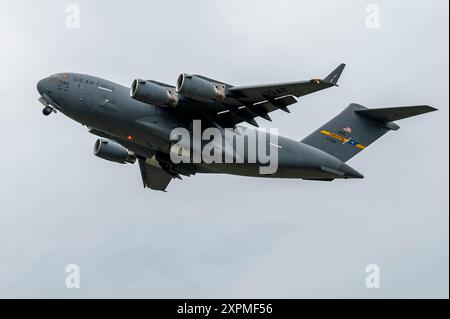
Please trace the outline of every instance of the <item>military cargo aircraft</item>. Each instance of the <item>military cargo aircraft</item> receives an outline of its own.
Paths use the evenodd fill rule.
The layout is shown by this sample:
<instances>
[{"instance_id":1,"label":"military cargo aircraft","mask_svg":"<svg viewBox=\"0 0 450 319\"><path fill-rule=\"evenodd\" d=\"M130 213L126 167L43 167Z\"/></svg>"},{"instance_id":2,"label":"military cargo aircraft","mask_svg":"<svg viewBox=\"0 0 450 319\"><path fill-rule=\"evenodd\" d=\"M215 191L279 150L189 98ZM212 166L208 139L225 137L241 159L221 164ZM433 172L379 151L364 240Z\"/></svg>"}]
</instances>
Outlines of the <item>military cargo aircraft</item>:
<instances>
[{"instance_id":1,"label":"military cargo aircraft","mask_svg":"<svg viewBox=\"0 0 450 319\"><path fill-rule=\"evenodd\" d=\"M342 64L324 79L264 85L235 86L199 75L180 74L175 86L151 80L134 80L130 88L93 76L75 73L59 73L39 81L37 87L45 116L60 112L87 127L91 133L99 137L94 146L94 154L103 159L122 164L138 162L144 187L165 192L171 180L202 173L229 174L254 177L302 179L312 181L332 181L336 179L360 179L364 176L345 163L389 131L398 130L399 126L394 121L434 111L432 107L426 105L371 109L353 103L340 114L301 141L294 140L265 132L250 142L248 132L259 132L257 118L271 121L270 113L279 110L289 113L288 106L297 103L297 98L336 86L346 64ZM203 140L196 142L194 138L195 130L199 130L200 135L212 129L224 138L219 141ZM260 167L266 167L268 163L264 155L276 152L276 169L263 173ZM202 148L209 143L213 144L206 153L215 153L215 161L205 160L199 155L195 161L195 154L202 154ZM179 136L174 139L174 131L180 128L191 134L191 140L181 143ZM174 162L174 156L180 156L183 160ZM250 156L250 148L258 154ZM196 121L201 123L201 127L195 126ZM242 147L235 147L240 142Z\"/></svg>"}]
</instances>

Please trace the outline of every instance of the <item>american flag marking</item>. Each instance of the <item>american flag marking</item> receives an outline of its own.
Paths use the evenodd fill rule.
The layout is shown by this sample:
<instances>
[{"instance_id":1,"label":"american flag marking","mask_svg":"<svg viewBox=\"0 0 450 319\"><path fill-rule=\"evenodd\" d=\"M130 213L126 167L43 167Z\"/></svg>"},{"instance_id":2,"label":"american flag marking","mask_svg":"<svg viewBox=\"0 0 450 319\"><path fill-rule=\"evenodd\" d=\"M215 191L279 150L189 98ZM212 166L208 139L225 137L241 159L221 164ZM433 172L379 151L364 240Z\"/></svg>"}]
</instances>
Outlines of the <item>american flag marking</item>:
<instances>
[{"instance_id":1,"label":"american flag marking","mask_svg":"<svg viewBox=\"0 0 450 319\"><path fill-rule=\"evenodd\" d=\"M353 131L354 130L350 127L348 126L344 128L343 131L348 133L352 133Z\"/></svg>"}]
</instances>

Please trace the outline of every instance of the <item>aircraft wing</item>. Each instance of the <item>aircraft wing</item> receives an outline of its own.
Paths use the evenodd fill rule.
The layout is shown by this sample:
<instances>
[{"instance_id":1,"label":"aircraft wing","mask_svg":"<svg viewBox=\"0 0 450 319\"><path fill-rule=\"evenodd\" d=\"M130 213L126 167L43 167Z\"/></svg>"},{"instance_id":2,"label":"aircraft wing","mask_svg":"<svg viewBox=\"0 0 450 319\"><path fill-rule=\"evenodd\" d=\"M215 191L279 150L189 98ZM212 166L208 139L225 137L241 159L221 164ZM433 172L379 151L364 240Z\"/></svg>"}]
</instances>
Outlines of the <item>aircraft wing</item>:
<instances>
[{"instance_id":1,"label":"aircraft wing","mask_svg":"<svg viewBox=\"0 0 450 319\"><path fill-rule=\"evenodd\" d=\"M139 159L139 165L143 182L145 188L149 188L153 190L165 191L168 185L174 177L162 169L158 167L148 164L145 160Z\"/></svg>"},{"instance_id":2,"label":"aircraft wing","mask_svg":"<svg viewBox=\"0 0 450 319\"><path fill-rule=\"evenodd\" d=\"M233 87L228 90L228 94L242 102L247 103L253 103L253 104L269 100L274 100L289 95L297 97L303 96L325 89L336 86L339 78L345 68L345 64L342 64L325 79L315 79L307 81L292 82L266 85L242 86Z\"/></svg>"},{"instance_id":3,"label":"aircraft wing","mask_svg":"<svg viewBox=\"0 0 450 319\"><path fill-rule=\"evenodd\" d=\"M266 85L240 86L228 87L226 100L222 104L228 109L220 112L215 117L218 123L233 126L242 122L246 122L255 126L258 126L255 120L256 117L261 117L267 120L271 120L268 113L278 110L282 110L289 113L288 106L297 103L296 98L303 96L332 87L337 86L338 81L342 73L345 68L345 64L341 64L340 66L324 79L315 79L307 81L292 82Z\"/></svg>"}]
</instances>

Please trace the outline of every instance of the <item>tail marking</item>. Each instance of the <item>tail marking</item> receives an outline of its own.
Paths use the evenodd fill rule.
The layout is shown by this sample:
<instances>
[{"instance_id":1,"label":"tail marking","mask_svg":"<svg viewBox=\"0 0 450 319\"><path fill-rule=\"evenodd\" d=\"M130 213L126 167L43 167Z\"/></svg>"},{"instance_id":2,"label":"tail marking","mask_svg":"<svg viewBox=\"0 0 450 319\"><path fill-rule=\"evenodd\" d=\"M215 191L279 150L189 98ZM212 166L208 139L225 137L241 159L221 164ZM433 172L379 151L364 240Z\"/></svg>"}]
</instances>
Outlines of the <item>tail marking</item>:
<instances>
[{"instance_id":1,"label":"tail marking","mask_svg":"<svg viewBox=\"0 0 450 319\"><path fill-rule=\"evenodd\" d=\"M335 140L341 141L343 145L347 144L357 148L361 150L363 150L367 147L357 142L351 138L347 138L338 134L330 132L326 130L321 130L320 133L321 133Z\"/></svg>"}]
</instances>

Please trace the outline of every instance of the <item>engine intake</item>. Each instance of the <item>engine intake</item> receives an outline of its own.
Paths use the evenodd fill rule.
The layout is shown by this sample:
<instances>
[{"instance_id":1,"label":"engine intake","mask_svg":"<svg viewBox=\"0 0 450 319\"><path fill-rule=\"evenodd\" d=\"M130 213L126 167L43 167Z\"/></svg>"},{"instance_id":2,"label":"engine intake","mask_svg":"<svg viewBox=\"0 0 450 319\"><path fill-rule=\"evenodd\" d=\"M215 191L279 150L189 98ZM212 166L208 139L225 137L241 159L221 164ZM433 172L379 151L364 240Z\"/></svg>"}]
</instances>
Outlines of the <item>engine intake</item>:
<instances>
[{"instance_id":1,"label":"engine intake","mask_svg":"<svg viewBox=\"0 0 450 319\"><path fill-rule=\"evenodd\" d=\"M136 156L134 153L130 152L124 147L114 142L104 139L99 139L95 142L94 151L94 155L100 158L110 161L122 164L129 163L134 163L136 160Z\"/></svg>"},{"instance_id":2,"label":"engine intake","mask_svg":"<svg viewBox=\"0 0 450 319\"><path fill-rule=\"evenodd\" d=\"M177 106L179 101L177 93L170 89L166 87L157 84L153 82L137 79L132 82L132 84L130 93L131 97L141 102L154 105L160 107L173 107Z\"/></svg>"},{"instance_id":3,"label":"engine intake","mask_svg":"<svg viewBox=\"0 0 450 319\"><path fill-rule=\"evenodd\" d=\"M226 96L225 89L225 85L220 83L215 83L195 75L181 74L177 81L177 92L185 97L195 100L205 102L220 102L225 100Z\"/></svg>"}]
</instances>

